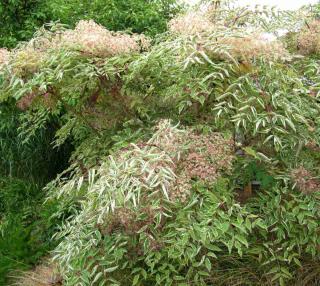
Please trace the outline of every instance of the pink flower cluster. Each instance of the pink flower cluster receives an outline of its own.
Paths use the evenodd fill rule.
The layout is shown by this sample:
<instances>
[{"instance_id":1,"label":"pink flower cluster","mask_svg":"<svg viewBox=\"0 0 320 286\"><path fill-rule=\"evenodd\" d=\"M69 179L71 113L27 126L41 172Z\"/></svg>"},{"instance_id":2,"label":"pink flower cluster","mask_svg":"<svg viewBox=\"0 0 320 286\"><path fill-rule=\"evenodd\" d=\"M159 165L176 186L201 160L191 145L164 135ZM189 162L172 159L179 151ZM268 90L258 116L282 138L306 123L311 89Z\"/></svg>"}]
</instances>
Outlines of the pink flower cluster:
<instances>
[{"instance_id":1,"label":"pink flower cluster","mask_svg":"<svg viewBox=\"0 0 320 286\"><path fill-rule=\"evenodd\" d=\"M35 95L37 94L32 92L21 98L17 101L16 105L19 109L24 111L28 109L32 104L37 95Z\"/></svg>"},{"instance_id":2,"label":"pink flower cluster","mask_svg":"<svg viewBox=\"0 0 320 286\"><path fill-rule=\"evenodd\" d=\"M134 52L139 52L141 48L143 49L148 47L149 43L148 39L142 35L132 35L116 32L112 32L94 22L93 20L87 21L83 20L79 22L74 30L65 30L58 38L59 46L64 48L77 49L86 54L101 57L109 57L122 54L128 54Z\"/></svg>"},{"instance_id":3,"label":"pink flower cluster","mask_svg":"<svg viewBox=\"0 0 320 286\"><path fill-rule=\"evenodd\" d=\"M232 139L226 139L219 133L212 133L207 135L199 134L192 130L188 129L180 133L176 132L172 132L172 127L166 125L160 121L158 128L162 128L159 136L155 144L160 150L164 150L172 159L173 164L172 169L177 176L174 184L170 187L169 199L185 201L190 193L191 189L191 179L198 180L209 183L215 181L221 176L223 172L227 172L231 170L234 157L233 147L234 143Z\"/></svg>"},{"instance_id":4,"label":"pink flower cluster","mask_svg":"<svg viewBox=\"0 0 320 286\"><path fill-rule=\"evenodd\" d=\"M0 48L0 65L4 64L4 63L8 62L10 54L10 52L6 49Z\"/></svg>"},{"instance_id":5,"label":"pink flower cluster","mask_svg":"<svg viewBox=\"0 0 320 286\"><path fill-rule=\"evenodd\" d=\"M316 54L320 52L320 20L316 20L312 22L307 24L301 31L298 36L298 48L301 54L306 55L312 54Z\"/></svg>"},{"instance_id":6,"label":"pink flower cluster","mask_svg":"<svg viewBox=\"0 0 320 286\"><path fill-rule=\"evenodd\" d=\"M54 32L41 29L36 37L11 52L12 64L14 72L22 77L26 75L34 73L38 71L44 63L46 58L53 52L61 50L70 50L79 52L86 57L97 57L106 58L114 56L133 53L137 53L148 48L150 44L148 38L143 35L133 35L117 32L112 32L91 20L87 21L82 20L77 25L74 30L59 30ZM0 51L0 63L8 59L9 51L2 49Z\"/></svg>"},{"instance_id":7,"label":"pink flower cluster","mask_svg":"<svg viewBox=\"0 0 320 286\"><path fill-rule=\"evenodd\" d=\"M289 54L281 42L275 40L271 41L263 38L260 31L249 34L247 28L240 29L233 27L226 27L224 21L217 19L208 13L200 12L190 12L186 14L173 19L169 23L169 29L173 35L192 36L196 36L196 40L198 41L198 49L202 50L208 54L215 53L210 56L225 59L231 56L237 60L250 60L258 58L265 58L271 60L279 60L289 58Z\"/></svg>"},{"instance_id":8,"label":"pink flower cluster","mask_svg":"<svg viewBox=\"0 0 320 286\"><path fill-rule=\"evenodd\" d=\"M316 178L312 175L310 171L309 171L302 166L298 168L291 171L291 177L297 188L302 192L308 194L320 191L320 180Z\"/></svg>"},{"instance_id":9,"label":"pink flower cluster","mask_svg":"<svg viewBox=\"0 0 320 286\"><path fill-rule=\"evenodd\" d=\"M263 39L261 35L257 34L253 34L251 35L246 35L239 37L223 37L217 40L218 45L222 45L226 47L234 58L238 60L246 61L259 58L263 58L271 60L279 60L289 58L289 54L282 43L276 40L270 41Z\"/></svg>"},{"instance_id":10,"label":"pink flower cluster","mask_svg":"<svg viewBox=\"0 0 320 286\"><path fill-rule=\"evenodd\" d=\"M207 14L200 12L190 12L186 14L179 16L176 18L172 19L169 23L169 30L174 33L184 35L186 36L195 34L205 32L211 31L215 29L215 25L211 22Z\"/></svg>"}]
</instances>

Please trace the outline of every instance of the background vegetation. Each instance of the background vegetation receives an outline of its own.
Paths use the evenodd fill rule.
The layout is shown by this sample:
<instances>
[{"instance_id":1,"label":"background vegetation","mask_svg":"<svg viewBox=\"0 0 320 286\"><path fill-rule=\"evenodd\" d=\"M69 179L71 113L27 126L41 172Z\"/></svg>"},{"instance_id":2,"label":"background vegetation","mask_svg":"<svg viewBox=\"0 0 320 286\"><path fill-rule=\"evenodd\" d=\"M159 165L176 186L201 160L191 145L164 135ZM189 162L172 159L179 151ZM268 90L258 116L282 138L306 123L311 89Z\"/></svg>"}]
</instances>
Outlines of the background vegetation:
<instances>
[{"instance_id":1,"label":"background vegetation","mask_svg":"<svg viewBox=\"0 0 320 286\"><path fill-rule=\"evenodd\" d=\"M82 19L91 19L113 31L128 30L138 33L145 33L152 36L165 31L167 27L166 22L173 17L182 7L174 0L121 0L117 1L109 0L87 1L70 0L72 1L56 0L41 1L37 0L15 0L9 1L5 0L0 2L0 16L2 23L0 30L1 37L0 42L0 47L8 47L13 48L21 41L25 41L31 38L36 31L44 24L53 21L59 21L64 24L74 27L77 22Z\"/></svg>"}]
</instances>

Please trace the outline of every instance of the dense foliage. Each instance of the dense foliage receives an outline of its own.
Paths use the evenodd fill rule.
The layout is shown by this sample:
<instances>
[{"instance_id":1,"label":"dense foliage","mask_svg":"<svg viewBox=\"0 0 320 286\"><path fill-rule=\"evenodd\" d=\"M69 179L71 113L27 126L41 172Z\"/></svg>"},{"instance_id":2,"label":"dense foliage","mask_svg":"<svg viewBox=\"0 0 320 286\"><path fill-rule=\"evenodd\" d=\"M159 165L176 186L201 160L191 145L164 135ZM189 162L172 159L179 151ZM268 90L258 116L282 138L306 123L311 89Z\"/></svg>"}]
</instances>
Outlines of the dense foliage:
<instances>
[{"instance_id":1,"label":"dense foliage","mask_svg":"<svg viewBox=\"0 0 320 286\"><path fill-rule=\"evenodd\" d=\"M26 180L7 178L1 178L0 185L0 217L1 221L0 228L0 285L8 285L7 274L14 269L29 269L30 265L37 263L42 256L47 255L48 250L52 249L55 243L51 238L56 230L56 225L60 220L58 217L54 218L52 216L56 210L55 203L51 203L44 207L41 206L45 194L38 185L31 183Z\"/></svg>"},{"instance_id":2,"label":"dense foliage","mask_svg":"<svg viewBox=\"0 0 320 286\"><path fill-rule=\"evenodd\" d=\"M36 0L26 1L19 0L9 1L5 0L0 2L0 17L2 21L1 23L0 32L1 35L0 44L1 47L14 47L19 41L29 39L31 38L36 29L46 22L47 19L45 11L41 7L41 1Z\"/></svg>"},{"instance_id":3,"label":"dense foliage","mask_svg":"<svg viewBox=\"0 0 320 286\"><path fill-rule=\"evenodd\" d=\"M62 126L63 118L56 114L48 114L45 109L41 114L26 114L16 104L16 100L11 98L0 104L0 158L1 194L0 203L9 206L0 209L0 223L1 227L0 252L0 285L7 285L10 274L14 269L28 269L32 265L39 263L39 259L55 246L51 239L55 225L60 219L50 218L54 209L51 204L42 206L46 194L41 190L43 186L66 168L74 144L71 140L67 140L55 148L53 142L56 131ZM98 1L85 5L84 1L70 1L63 3L59 1L22 1L1 1L0 6L0 16L3 21L0 31L1 36L0 46L14 47L18 41L30 39L35 31L44 23L58 20L65 24L73 26L82 18L94 18L101 23L114 30L129 30L146 33L153 36L157 33L166 30L166 22L181 8L173 1ZM50 267L39 267L39 271L52 275ZM0 62L7 53L6 50L0 49ZM40 128L33 129L33 121L42 124ZM25 135L24 130L30 130L33 136ZM22 58L29 55L21 53ZM32 278L31 285L35 283Z\"/></svg>"},{"instance_id":4,"label":"dense foliage","mask_svg":"<svg viewBox=\"0 0 320 286\"><path fill-rule=\"evenodd\" d=\"M181 9L181 4L177 4L176 0L119 0L115 1L111 0L88 1L78 0L67 1L61 0L48 0L44 1L36 0L9 0L11 1L3 0L0 4L0 16L2 23L0 30L1 37L0 42L0 47L15 47L19 41L29 40L37 29L38 29L44 24L53 21L60 21L61 23L73 26L80 20L85 19L92 19L114 31L123 30L131 30L132 32L143 33L154 36L158 33L165 31L167 27L166 23L170 19Z\"/></svg>"},{"instance_id":5,"label":"dense foliage","mask_svg":"<svg viewBox=\"0 0 320 286\"><path fill-rule=\"evenodd\" d=\"M168 24L169 31L158 36L154 42L144 34L113 32L91 20L81 20L74 27L52 24L41 28L31 40L10 51L0 49L0 100L5 104L14 104L18 110L19 128L11 132L18 132L24 146L41 146L41 133L55 131L51 146L68 153L68 143L74 148L67 167L43 189L47 198L40 215L46 214L52 205L50 223L40 231L54 235L53 265L59 270L59 276L40 268L19 278L18 285L34 285L35 281L48 281L40 285L154 285L315 285L319 282L320 228L320 162L319 43L320 39L316 11L305 8L292 12L263 9L250 10L215 1L203 11L192 11L174 18ZM265 39L265 32L276 34L281 28L289 31L283 38ZM36 221L49 221L47 216ZM48 242L45 238L42 245L47 246Z\"/></svg>"}]
</instances>

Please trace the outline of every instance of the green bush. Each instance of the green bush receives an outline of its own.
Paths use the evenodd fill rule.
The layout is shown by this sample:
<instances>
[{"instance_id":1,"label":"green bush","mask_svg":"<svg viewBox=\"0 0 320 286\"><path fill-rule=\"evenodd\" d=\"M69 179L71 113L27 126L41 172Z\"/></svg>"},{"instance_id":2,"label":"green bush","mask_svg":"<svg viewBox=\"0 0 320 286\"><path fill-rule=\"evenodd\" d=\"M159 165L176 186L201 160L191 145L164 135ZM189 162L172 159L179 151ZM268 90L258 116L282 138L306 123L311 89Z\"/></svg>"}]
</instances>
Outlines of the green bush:
<instances>
[{"instance_id":1,"label":"green bush","mask_svg":"<svg viewBox=\"0 0 320 286\"><path fill-rule=\"evenodd\" d=\"M47 1L48 8L51 12L50 18L54 20L58 19L63 23L70 25L72 27L80 20L92 20L104 26L110 30L117 31L129 30L135 33L144 33L147 35L154 36L167 30L167 21L171 19L182 7L174 0L153 0L149 1L133 0L119 0L115 1L111 0L105 1L94 1L94 2L87 0L83 1L75 0L70 1L58 0Z\"/></svg>"},{"instance_id":2,"label":"green bush","mask_svg":"<svg viewBox=\"0 0 320 286\"><path fill-rule=\"evenodd\" d=\"M192 183L183 180L192 164L191 158L185 153L192 149L192 157L200 151L204 155L204 149L194 149L185 137L179 138L181 131L160 123L153 137L144 144L140 143L117 151L100 166L89 170L87 182L76 174L73 179L66 182L62 181L51 187L51 196L65 202L73 201L78 211L71 215L58 234L61 241L56 249L54 258L62 269L65 285L74 285L81 283L88 285L95 283L103 285L137 285L141 284L162 285L230 285L236 283L243 285L283 285L288 281L299 278L302 286L317 281L317 267L319 252L319 208L320 198L318 193L306 195L302 191L291 189L292 183L287 186L280 179L267 174L271 166L267 164L252 176L250 169L254 163L248 164L248 174L252 179L257 178L263 183L259 193L242 205L238 202L234 190L235 184L224 177L210 182L209 173L204 181L198 180L205 168L198 175L192 171ZM176 165L171 166L166 156L170 156ZM308 265L310 272L302 272L303 265ZM172 177L173 172L179 176L176 182ZM197 164L201 165L201 157L197 157ZM187 158L187 165L182 161Z\"/></svg>"},{"instance_id":3,"label":"green bush","mask_svg":"<svg viewBox=\"0 0 320 286\"><path fill-rule=\"evenodd\" d=\"M220 5L216 2L205 12L190 12L170 20L168 32L159 36L153 41L144 35L111 32L93 21L82 20L72 30L56 23L39 30L33 39L10 52L2 51L0 100L16 106L20 111L19 135L25 143L32 142L55 119L59 126L55 129L53 145L58 148L71 141L75 149L70 158L70 166L46 186L47 204L55 204L54 217L58 219L60 228L53 230L57 244L53 252L53 259L59 268L65 285L282 285L288 284L315 285L319 279L319 202L320 176L319 163L320 133L319 74L317 49L306 47L305 57L290 53L280 40L266 41L260 31L270 32L283 28L305 35L305 21L315 16L306 10L289 13L264 10L256 11Z\"/></svg>"},{"instance_id":4,"label":"green bush","mask_svg":"<svg viewBox=\"0 0 320 286\"><path fill-rule=\"evenodd\" d=\"M5 0L0 2L0 17L2 20L2 24L0 28L1 39L0 40L0 47L8 47L12 48L16 46L18 42L30 39L36 30L44 23L51 20L47 16L46 11L42 5L43 1L36 0L26 1L21 0L7 1Z\"/></svg>"},{"instance_id":5,"label":"green bush","mask_svg":"<svg viewBox=\"0 0 320 286\"><path fill-rule=\"evenodd\" d=\"M1 1L0 6L0 16L2 23L0 30L1 37L0 42L0 47L8 47L13 48L21 41L29 40L33 35L42 25L51 21L59 21L72 27L80 20L85 19L93 19L98 23L113 31L124 30L130 30L137 33L145 33L152 36L165 31L167 28L167 21L182 8L175 0L156 0L146 1L142 0L118 1L113 0L103 1L84 1L74 0L70 1L58 0L41 1L37 0L28 1L18 0L13 1Z\"/></svg>"}]
</instances>

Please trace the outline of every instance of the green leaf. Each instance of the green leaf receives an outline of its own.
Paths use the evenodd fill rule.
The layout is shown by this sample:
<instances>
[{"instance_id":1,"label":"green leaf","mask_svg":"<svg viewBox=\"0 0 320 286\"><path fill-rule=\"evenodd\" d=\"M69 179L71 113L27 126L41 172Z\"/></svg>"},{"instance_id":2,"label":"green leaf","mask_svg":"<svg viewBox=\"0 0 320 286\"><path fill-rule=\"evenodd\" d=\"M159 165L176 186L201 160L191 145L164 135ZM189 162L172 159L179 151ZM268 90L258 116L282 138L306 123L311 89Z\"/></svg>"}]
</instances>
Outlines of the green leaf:
<instances>
[{"instance_id":1,"label":"green leaf","mask_svg":"<svg viewBox=\"0 0 320 286\"><path fill-rule=\"evenodd\" d=\"M118 266L113 266L115 267L111 267L104 270L105 273L110 273L114 271L120 267Z\"/></svg>"},{"instance_id":2,"label":"green leaf","mask_svg":"<svg viewBox=\"0 0 320 286\"><path fill-rule=\"evenodd\" d=\"M210 261L207 257L205 260L205 265L209 272L211 271L211 268L212 266Z\"/></svg>"},{"instance_id":3,"label":"green leaf","mask_svg":"<svg viewBox=\"0 0 320 286\"><path fill-rule=\"evenodd\" d=\"M137 284L139 281L140 275L138 274L137 273L134 277L132 284L133 286Z\"/></svg>"},{"instance_id":4,"label":"green leaf","mask_svg":"<svg viewBox=\"0 0 320 286\"><path fill-rule=\"evenodd\" d=\"M235 234L235 239L239 241L248 248L249 246L247 239L243 236L239 234L237 234L236 236Z\"/></svg>"}]
</instances>

